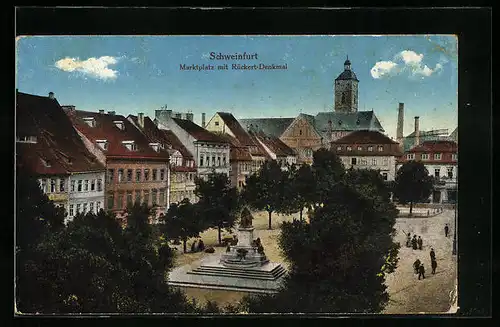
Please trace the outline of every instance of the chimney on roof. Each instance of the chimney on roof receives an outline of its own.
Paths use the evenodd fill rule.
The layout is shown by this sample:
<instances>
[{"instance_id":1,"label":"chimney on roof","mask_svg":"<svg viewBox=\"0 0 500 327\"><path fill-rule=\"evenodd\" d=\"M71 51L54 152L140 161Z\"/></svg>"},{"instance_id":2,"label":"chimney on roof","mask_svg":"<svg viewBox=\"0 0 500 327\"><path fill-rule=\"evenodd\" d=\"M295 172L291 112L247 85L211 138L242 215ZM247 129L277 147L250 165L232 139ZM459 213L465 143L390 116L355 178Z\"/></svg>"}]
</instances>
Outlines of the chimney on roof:
<instances>
[{"instance_id":1,"label":"chimney on roof","mask_svg":"<svg viewBox=\"0 0 500 327\"><path fill-rule=\"evenodd\" d=\"M105 110L101 110L103 109L99 110L99 114L104 114L105 112Z\"/></svg>"},{"instance_id":2,"label":"chimney on roof","mask_svg":"<svg viewBox=\"0 0 500 327\"><path fill-rule=\"evenodd\" d=\"M138 123L141 128L144 128L144 113L138 113Z\"/></svg>"},{"instance_id":3,"label":"chimney on roof","mask_svg":"<svg viewBox=\"0 0 500 327\"><path fill-rule=\"evenodd\" d=\"M50 100L51 99L55 99L55 96L53 92L49 92L48 96Z\"/></svg>"},{"instance_id":4,"label":"chimney on roof","mask_svg":"<svg viewBox=\"0 0 500 327\"><path fill-rule=\"evenodd\" d=\"M115 115L115 111L108 111L108 114L113 115Z\"/></svg>"},{"instance_id":5,"label":"chimney on roof","mask_svg":"<svg viewBox=\"0 0 500 327\"><path fill-rule=\"evenodd\" d=\"M205 128L206 126L206 114L204 113L202 113L202 127Z\"/></svg>"},{"instance_id":6,"label":"chimney on roof","mask_svg":"<svg viewBox=\"0 0 500 327\"><path fill-rule=\"evenodd\" d=\"M420 130L419 129L419 116L415 116L415 121L414 125L415 129L415 142L414 144L415 146L419 145Z\"/></svg>"},{"instance_id":7,"label":"chimney on roof","mask_svg":"<svg viewBox=\"0 0 500 327\"><path fill-rule=\"evenodd\" d=\"M194 117L193 113L186 113L186 120L190 120L189 121L193 122Z\"/></svg>"},{"instance_id":8,"label":"chimney on roof","mask_svg":"<svg viewBox=\"0 0 500 327\"><path fill-rule=\"evenodd\" d=\"M401 147L403 144L404 135L403 137L404 116L404 103L399 103L398 116L397 125L396 140L400 145Z\"/></svg>"}]
</instances>

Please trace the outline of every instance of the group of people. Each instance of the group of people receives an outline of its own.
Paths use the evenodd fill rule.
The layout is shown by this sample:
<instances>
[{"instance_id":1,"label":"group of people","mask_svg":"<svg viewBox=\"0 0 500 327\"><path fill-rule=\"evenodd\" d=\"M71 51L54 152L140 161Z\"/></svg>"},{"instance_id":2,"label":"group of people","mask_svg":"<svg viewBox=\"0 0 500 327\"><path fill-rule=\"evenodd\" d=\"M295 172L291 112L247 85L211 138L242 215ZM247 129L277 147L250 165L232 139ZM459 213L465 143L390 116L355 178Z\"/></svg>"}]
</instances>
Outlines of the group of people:
<instances>
[{"instance_id":1,"label":"group of people","mask_svg":"<svg viewBox=\"0 0 500 327\"><path fill-rule=\"evenodd\" d=\"M203 252L205 250L205 246L203 240L200 239L198 242L198 245L196 245L196 239L191 245L191 252Z\"/></svg>"},{"instance_id":2,"label":"group of people","mask_svg":"<svg viewBox=\"0 0 500 327\"><path fill-rule=\"evenodd\" d=\"M425 271L424 264L417 258L413 265L415 273L416 274L418 274L418 279L425 279ZM433 248L431 248L430 254L431 262L432 274L435 274L437 266L437 264L435 252Z\"/></svg>"},{"instance_id":3,"label":"group of people","mask_svg":"<svg viewBox=\"0 0 500 327\"><path fill-rule=\"evenodd\" d=\"M412 239L410 233L408 233L407 236L406 246L408 247L412 247L415 250L420 249L418 250L422 250L423 248L423 241L421 237L422 236L420 236L414 235Z\"/></svg>"}]
</instances>

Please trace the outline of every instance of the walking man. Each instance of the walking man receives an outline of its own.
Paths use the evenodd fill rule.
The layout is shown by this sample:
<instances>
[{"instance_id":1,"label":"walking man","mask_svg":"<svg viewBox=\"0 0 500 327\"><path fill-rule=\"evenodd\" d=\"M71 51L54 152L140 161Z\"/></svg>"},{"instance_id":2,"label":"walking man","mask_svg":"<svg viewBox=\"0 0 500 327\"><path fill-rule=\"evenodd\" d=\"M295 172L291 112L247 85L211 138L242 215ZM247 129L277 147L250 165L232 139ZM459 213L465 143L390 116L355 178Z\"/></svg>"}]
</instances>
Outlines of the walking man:
<instances>
[{"instance_id":1,"label":"walking man","mask_svg":"<svg viewBox=\"0 0 500 327\"><path fill-rule=\"evenodd\" d=\"M191 252L196 252L196 239L191 245Z\"/></svg>"},{"instance_id":2,"label":"walking man","mask_svg":"<svg viewBox=\"0 0 500 327\"><path fill-rule=\"evenodd\" d=\"M412 244L413 251L414 250L418 249L417 248L417 240L416 235L414 235L411 242Z\"/></svg>"},{"instance_id":3,"label":"walking man","mask_svg":"<svg viewBox=\"0 0 500 327\"><path fill-rule=\"evenodd\" d=\"M448 237L449 229L449 227L447 223L444 228L445 233L445 237Z\"/></svg>"},{"instance_id":4,"label":"walking man","mask_svg":"<svg viewBox=\"0 0 500 327\"><path fill-rule=\"evenodd\" d=\"M431 248L430 255L431 261L435 261L435 253L433 248Z\"/></svg>"},{"instance_id":5,"label":"walking man","mask_svg":"<svg viewBox=\"0 0 500 327\"><path fill-rule=\"evenodd\" d=\"M409 232L407 235L407 240L406 245L407 247L411 247L411 235Z\"/></svg>"},{"instance_id":6,"label":"walking man","mask_svg":"<svg viewBox=\"0 0 500 327\"><path fill-rule=\"evenodd\" d=\"M420 280L422 276L422 279L425 279L425 271L424 266L422 263L419 268L419 269L418 279Z\"/></svg>"},{"instance_id":7,"label":"walking man","mask_svg":"<svg viewBox=\"0 0 500 327\"><path fill-rule=\"evenodd\" d=\"M420 260L418 258L414 263L413 265L415 273L416 274L420 273L419 272L419 268L421 264Z\"/></svg>"},{"instance_id":8,"label":"walking man","mask_svg":"<svg viewBox=\"0 0 500 327\"><path fill-rule=\"evenodd\" d=\"M423 245L423 241L421 237L419 236L417 241L418 245L418 249L421 250L422 250Z\"/></svg>"},{"instance_id":9,"label":"walking man","mask_svg":"<svg viewBox=\"0 0 500 327\"><path fill-rule=\"evenodd\" d=\"M432 270L432 274L436 274L435 273L437 266L437 262L436 260L432 260L431 263Z\"/></svg>"}]
</instances>

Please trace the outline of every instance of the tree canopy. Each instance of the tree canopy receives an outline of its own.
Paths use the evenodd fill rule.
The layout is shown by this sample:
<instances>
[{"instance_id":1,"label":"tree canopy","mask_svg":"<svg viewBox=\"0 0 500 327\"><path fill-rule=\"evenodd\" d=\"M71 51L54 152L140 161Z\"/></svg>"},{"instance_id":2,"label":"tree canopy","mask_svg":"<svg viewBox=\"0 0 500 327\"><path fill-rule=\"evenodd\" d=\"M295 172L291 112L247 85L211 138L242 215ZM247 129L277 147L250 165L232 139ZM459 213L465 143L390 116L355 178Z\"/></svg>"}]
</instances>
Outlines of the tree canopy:
<instances>
[{"instance_id":1,"label":"tree canopy","mask_svg":"<svg viewBox=\"0 0 500 327\"><path fill-rule=\"evenodd\" d=\"M345 169L339 157L334 152L323 148L321 148L313 153L313 162L311 168L314 176L315 188L315 202L318 206L328 200L327 194L332 187L342 179L345 173Z\"/></svg>"},{"instance_id":2,"label":"tree canopy","mask_svg":"<svg viewBox=\"0 0 500 327\"><path fill-rule=\"evenodd\" d=\"M196 186L195 193L199 199L197 204L199 212L207 226L218 230L218 241L221 245L221 230L225 227L228 231L234 226L240 206L239 195L236 187L231 187L229 179L226 174L218 173L211 173L207 180L200 179L196 179Z\"/></svg>"},{"instance_id":3,"label":"tree canopy","mask_svg":"<svg viewBox=\"0 0 500 327\"><path fill-rule=\"evenodd\" d=\"M245 187L243 191L243 197L246 203L251 207L258 210L264 210L268 212L268 229L272 229L271 222L271 214L276 211L280 211L284 202L284 190L287 180L287 176L278 163L274 160L267 160L261 167L259 171L247 178Z\"/></svg>"},{"instance_id":4,"label":"tree canopy","mask_svg":"<svg viewBox=\"0 0 500 327\"><path fill-rule=\"evenodd\" d=\"M413 203L427 200L431 194L434 182L432 177L430 176L426 167L422 162L413 160L405 163L400 167L396 174L394 186L394 194L397 198L399 202L403 204L410 203L410 216L412 213Z\"/></svg>"}]
</instances>

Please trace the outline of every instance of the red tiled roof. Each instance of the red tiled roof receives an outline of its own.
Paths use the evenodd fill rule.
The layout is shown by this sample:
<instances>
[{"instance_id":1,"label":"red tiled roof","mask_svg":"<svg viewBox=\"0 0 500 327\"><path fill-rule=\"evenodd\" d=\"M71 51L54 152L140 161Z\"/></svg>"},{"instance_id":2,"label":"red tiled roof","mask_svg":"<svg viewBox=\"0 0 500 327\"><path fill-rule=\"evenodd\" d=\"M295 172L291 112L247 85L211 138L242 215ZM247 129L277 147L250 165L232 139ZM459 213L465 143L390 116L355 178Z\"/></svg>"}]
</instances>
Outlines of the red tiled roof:
<instances>
[{"instance_id":1,"label":"red tiled roof","mask_svg":"<svg viewBox=\"0 0 500 327\"><path fill-rule=\"evenodd\" d=\"M391 139L385 135L378 131L361 130L357 131L354 131L339 139L332 142L332 144L397 144L397 142Z\"/></svg>"},{"instance_id":2,"label":"red tiled roof","mask_svg":"<svg viewBox=\"0 0 500 327\"><path fill-rule=\"evenodd\" d=\"M458 147L457 143L453 141L443 140L436 140L432 141L426 141L419 145L414 147L409 150L410 153L421 152L427 152L431 153L436 152L456 152L458 151Z\"/></svg>"},{"instance_id":3,"label":"red tiled roof","mask_svg":"<svg viewBox=\"0 0 500 327\"><path fill-rule=\"evenodd\" d=\"M242 145L240 141L237 139L227 134L219 133L217 133L217 135L227 141L230 145L230 160L239 161L252 161L252 157L249 150L248 146L246 146Z\"/></svg>"},{"instance_id":4,"label":"red tiled roof","mask_svg":"<svg viewBox=\"0 0 500 327\"><path fill-rule=\"evenodd\" d=\"M149 141L144 134L122 115L100 113L76 110L67 110L66 112L71 119L75 127L90 140L95 143L98 140L107 140L108 144L108 149L103 151L107 158L123 158L146 159L157 160L168 159L168 154L165 152L157 152L149 146ZM137 151L129 151L121 141L134 141L137 147ZM96 127L91 127L82 120L87 117L93 117L96 123ZM115 126L114 121L122 121L124 126L123 131Z\"/></svg>"},{"instance_id":5,"label":"red tiled roof","mask_svg":"<svg viewBox=\"0 0 500 327\"><path fill-rule=\"evenodd\" d=\"M250 147L250 152L252 156L264 156L268 159L272 159L271 158L268 152L266 151L253 133L249 133L250 136L254 144L254 145Z\"/></svg>"},{"instance_id":6,"label":"red tiled roof","mask_svg":"<svg viewBox=\"0 0 500 327\"><path fill-rule=\"evenodd\" d=\"M250 136L245 130L231 113L221 112L217 112L217 113L221 118L224 122L226 126L227 126L242 145L246 145L250 146L255 144L254 143Z\"/></svg>"},{"instance_id":7,"label":"red tiled roof","mask_svg":"<svg viewBox=\"0 0 500 327\"><path fill-rule=\"evenodd\" d=\"M212 142L217 143L228 143L222 139L217 135L208 131L195 123L188 120L176 118L171 118L177 125L188 133L192 136L198 141Z\"/></svg>"},{"instance_id":8,"label":"red tiled roof","mask_svg":"<svg viewBox=\"0 0 500 327\"><path fill-rule=\"evenodd\" d=\"M16 98L17 136L37 136L37 144L23 143L17 143L16 149L18 163L30 169L38 174L66 174L78 172L103 171L104 167L87 149L71 122L56 99L18 92ZM49 161L50 167L46 167L42 160Z\"/></svg>"},{"instance_id":9,"label":"red tiled roof","mask_svg":"<svg viewBox=\"0 0 500 327\"><path fill-rule=\"evenodd\" d=\"M289 147L277 137L269 136L259 136L258 139L262 141L266 146L278 156L295 156L296 154L293 149Z\"/></svg>"}]
</instances>

